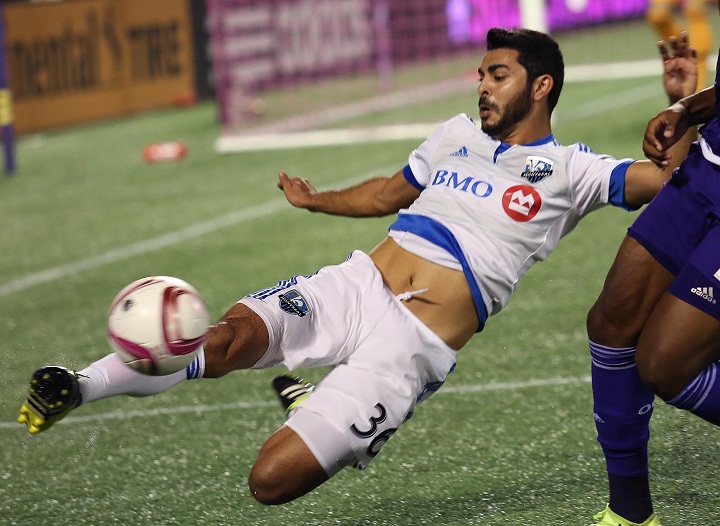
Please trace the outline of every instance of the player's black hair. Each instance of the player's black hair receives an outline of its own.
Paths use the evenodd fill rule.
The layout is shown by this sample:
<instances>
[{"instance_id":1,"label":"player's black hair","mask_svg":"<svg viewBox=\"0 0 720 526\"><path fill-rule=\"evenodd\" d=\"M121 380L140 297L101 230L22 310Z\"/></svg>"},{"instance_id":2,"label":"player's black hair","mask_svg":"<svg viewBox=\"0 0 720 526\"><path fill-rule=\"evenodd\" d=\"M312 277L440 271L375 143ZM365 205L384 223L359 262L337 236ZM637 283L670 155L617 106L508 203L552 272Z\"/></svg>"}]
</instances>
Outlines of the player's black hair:
<instances>
[{"instance_id":1,"label":"player's black hair","mask_svg":"<svg viewBox=\"0 0 720 526\"><path fill-rule=\"evenodd\" d=\"M517 29L493 28L487 32L487 50L506 48L518 51L518 61L526 69L529 83L543 74L548 74L554 79L554 85L548 96L549 109L551 113L558 102L564 79L564 63L562 54L556 41L547 34L528 29Z\"/></svg>"}]
</instances>

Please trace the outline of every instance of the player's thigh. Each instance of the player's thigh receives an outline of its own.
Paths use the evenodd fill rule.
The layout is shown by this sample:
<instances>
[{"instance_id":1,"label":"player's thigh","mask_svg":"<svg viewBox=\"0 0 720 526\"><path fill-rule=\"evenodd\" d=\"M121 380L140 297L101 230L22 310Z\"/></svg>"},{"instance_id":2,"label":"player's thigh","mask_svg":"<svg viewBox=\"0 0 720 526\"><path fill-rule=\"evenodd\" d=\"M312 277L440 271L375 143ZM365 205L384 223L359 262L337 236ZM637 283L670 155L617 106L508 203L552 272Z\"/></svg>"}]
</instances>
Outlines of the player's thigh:
<instances>
[{"instance_id":1,"label":"player's thigh","mask_svg":"<svg viewBox=\"0 0 720 526\"><path fill-rule=\"evenodd\" d=\"M374 459L388 440L407 419L415 405L419 389L397 376L385 376L383 370L358 368L345 364L341 364L328 373L318 384L308 399L301 404L286 424L302 437L308 445L328 475L332 476L345 467L355 467L362 470Z\"/></svg>"},{"instance_id":2,"label":"player's thigh","mask_svg":"<svg viewBox=\"0 0 720 526\"><path fill-rule=\"evenodd\" d=\"M614 347L626 347L635 345L647 318L673 279L686 264L690 256L707 235L709 229L707 205L701 207L698 203L709 203L708 192L717 192L707 180L713 179L714 173L709 173L704 159L695 155L691 162L686 161L683 165L684 171L678 171L635 220L620 248L607 278L603 291L588 317L588 332L590 339L599 344Z\"/></svg>"},{"instance_id":3,"label":"player's thigh","mask_svg":"<svg viewBox=\"0 0 720 526\"><path fill-rule=\"evenodd\" d=\"M429 397L440 388L455 366L456 352L425 326L386 289L385 293L389 302L380 322L345 362L334 367L317 385L315 389L285 424L297 432L309 446L330 477L346 465L364 469L379 453L386 443L413 414L418 402Z\"/></svg>"},{"instance_id":4,"label":"player's thigh","mask_svg":"<svg viewBox=\"0 0 720 526\"><path fill-rule=\"evenodd\" d=\"M686 264L681 270L650 316L641 336L637 358L640 371L646 381L656 387L662 397L675 395L710 363L720 359L720 224L711 227L703 239L689 256Z\"/></svg>"},{"instance_id":5,"label":"player's thigh","mask_svg":"<svg viewBox=\"0 0 720 526\"><path fill-rule=\"evenodd\" d=\"M648 320L639 340L636 356L636 363L643 381L665 400L674 398L701 372L711 363L720 360L720 320L668 292L662 298Z\"/></svg>"},{"instance_id":6,"label":"player's thigh","mask_svg":"<svg viewBox=\"0 0 720 526\"><path fill-rule=\"evenodd\" d=\"M588 316L588 337L596 343L613 347L627 347L635 344L642 328L653 309L673 279L673 275L650 254L647 249L634 238L627 236L622 243L614 262L608 274L602 291Z\"/></svg>"}]
</instances>

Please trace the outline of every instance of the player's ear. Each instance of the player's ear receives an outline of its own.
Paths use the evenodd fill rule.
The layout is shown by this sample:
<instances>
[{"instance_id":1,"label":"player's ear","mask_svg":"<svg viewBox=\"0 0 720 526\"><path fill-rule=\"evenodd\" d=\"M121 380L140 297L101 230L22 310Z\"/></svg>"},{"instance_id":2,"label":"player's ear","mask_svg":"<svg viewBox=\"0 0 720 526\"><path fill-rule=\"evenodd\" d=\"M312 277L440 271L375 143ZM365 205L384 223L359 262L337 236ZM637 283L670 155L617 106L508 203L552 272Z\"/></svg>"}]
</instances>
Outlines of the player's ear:
<instances>
[{"instance_id":1,"label":"player's ear","mask_svg":"<svg viewBox=\"0 0 720 526\"><path fill-rule=\"evenodd\" d=\"M533 101L539 101L543 98L548 97L554 85L554 80L551 75L545 74L536 78L533 83Z\"/></svg>"}]
</instances>

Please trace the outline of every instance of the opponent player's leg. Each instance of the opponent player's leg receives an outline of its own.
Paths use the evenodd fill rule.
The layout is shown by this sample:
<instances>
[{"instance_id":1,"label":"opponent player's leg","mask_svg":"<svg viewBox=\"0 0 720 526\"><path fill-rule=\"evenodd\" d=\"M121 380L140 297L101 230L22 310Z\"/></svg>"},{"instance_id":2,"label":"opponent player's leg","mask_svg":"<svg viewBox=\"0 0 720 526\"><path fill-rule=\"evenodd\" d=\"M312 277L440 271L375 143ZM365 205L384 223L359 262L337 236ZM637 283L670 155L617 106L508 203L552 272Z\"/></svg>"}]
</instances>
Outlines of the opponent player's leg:
<instances>
[{"instance_id":1,"label":"opponent player's leg","mask_svg":"<svg viewBox=\"0 0 720 526\"><path fill-rule=\"evenodd\" d=\"M714 424L720 425L720 378L717 378L720 368L717 362L720 358L720 320L669 293L664 296L651 317L640 339L637 360L640 373L644 381L667 403L692 412Z\"/></svg>"},{"instance_id":2,"label":"opponent player's leg","mask_svg":"<svg viewBox=\"0 0 720 526\"><path fill-rule=\"evenodd\" d=\"M694 47L697 53L698 63L698 91L707 86L709 69L707 61L712 45L712 36L708 13L707 0L685 0L684 8L683 12L687 20L690 45Z\"/></svg>"},{"instance_id":3,"label":"opponent player's leg","mask_svg":"<svg viewBox=\"0 0 720 526\"><path fill-rule=\"evenodd\" d=\"M638 346L638 366L643 380L662 398L670 404L689 411L714 424L720 425L720 382L718 378L720 354L720 262L720 225L710 229L659 303L650 317L642 333Z\"/></svg>"},{"instance_id":4,"label":"opponent player's leg","mask_svg":"<svg viewBox=\"0 0 720 526\"><path fill-rule=\"evenodd\" d=\"M588 333L590 344L594 414L599 441L605 455L609 484L610 504L604 515L616 514L634 523L640 524L653 518L653 509L649 484L647 448L649 437L649 423L652 412L654 396L652 390L643 384L635 365L635 349L641 330L657 302L674 277L637 241L628 235L622 243L599 297L588 315Z\"/></svg>"},{"instance_id":5,"label":"opponent player's leg","mask_svg":"<svg viewBox=\"0 0 720 526\"><path fill-rule=\"evenodd\" d=\"M650 0L645 16L647 21L666 42L672 36L676 36L680 34L681 29L675 16L675 10L679 3L679 0Z\"/></svg>"}]
</instances>

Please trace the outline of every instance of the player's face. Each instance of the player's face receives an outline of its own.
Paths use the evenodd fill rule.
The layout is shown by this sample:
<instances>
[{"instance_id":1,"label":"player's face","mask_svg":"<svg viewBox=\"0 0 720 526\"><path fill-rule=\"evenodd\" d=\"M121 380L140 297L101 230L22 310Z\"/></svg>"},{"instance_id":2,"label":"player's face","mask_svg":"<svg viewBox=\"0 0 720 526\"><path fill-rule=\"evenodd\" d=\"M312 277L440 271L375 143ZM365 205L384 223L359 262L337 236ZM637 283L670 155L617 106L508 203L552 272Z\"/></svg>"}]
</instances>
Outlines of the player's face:
<instances>
[{"instance_id":1,"label":"player's face","mask_svg":"<svg viewBox=\"0 0 720 526\"><path fill-rule=\"evenodd\" d=\"M479 77L478 93L479 97L479 114L482 130L495 139L502 140L516 128L517 124L527 116L531 109L531 91L532 85L527 82L527 73L523 66L517 61L518 51L509 49L498 49L487 52L478 71Z\"/></svg>"}]
</instances>

